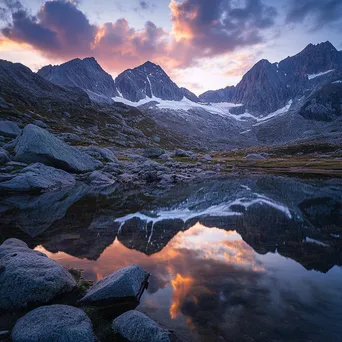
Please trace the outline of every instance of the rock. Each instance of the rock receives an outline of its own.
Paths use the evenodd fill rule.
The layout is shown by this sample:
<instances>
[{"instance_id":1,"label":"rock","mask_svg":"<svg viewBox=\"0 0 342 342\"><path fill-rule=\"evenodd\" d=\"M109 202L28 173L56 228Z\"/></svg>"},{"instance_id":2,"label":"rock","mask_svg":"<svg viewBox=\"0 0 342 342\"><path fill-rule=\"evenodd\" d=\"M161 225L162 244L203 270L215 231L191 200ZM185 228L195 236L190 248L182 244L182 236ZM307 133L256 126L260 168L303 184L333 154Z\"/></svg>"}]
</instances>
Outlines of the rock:
<instances>
[{"instance_id":1,"label":"rock","mask_svg":"<svg viewBox=\"0 0 342 342\"><path fill-rule=\"evenodd\" d=\"M82 140L79 135L78 135L74 133L60 133L58 137L64 141L74 142L78 142L82 141Z\"/></svg>"},{"instance_id":2,"label":"rock","mask_svg":"<svg viewBox=\"0 0 342 342\"><path fill-rule=\"evenodd\" d=\"M126 339L131 342L170 342L168 331L158 326L156 322L155 322L147 316L139 311L132 310L127 312L126 312L115 319L112 324L112 328L115 333Z\"/></svg>"},{"instance_id":3,"label":"rock","mask_svg":"<svg viewBox=\"0 0 342 342\"><path fill-rule=\"evenodd\" d=\"M30 163L40 162L49 165L68 171L79 173L88 171L92 171L99 167L104 166L101 162L82 152L68 145L55 137L47 131L41 128L31 124L29 124L24 129L22 133L18 138L17 144L15 148L15 160Z\"/></svg>"},{"instance_id":4,"label":"rock","mask_svg":"<svg viewBox=\"0 0 342 342\"><path fill-rule=\"evenodd\" d=\"M18 125L14 122L8 121L0 121L0 135L11 137L15 138L16 137L20 134L21 130Z\"/></svg>"},{"instance_id":5,"label":"rock","mask_svg":"<svg viewBox=\"0 0 342 342\"><path fill-rule=\"evenodd\" d=\"M83 148L79 148L83 151L93 157L99 159L101 159L107 162L112 162L119 163L119 161L111 150L107 148L99 148L94 146L90 146L90 147Z\"/></svg>"},{"instance_id":6,"label":"rock","mask_svg":"<svg viewBox=\"0 0 342 342\"><path fill-rule=\"evenodd\" d=\"M111 175L103 173L104 172L98 171L93 171L89 176L88 178L91 186L107 186L115 183L115 179L112 178Z\"/></svg>"},{"instance_id":7,"label":"rock","mask_svg":"<svg viewBox=\"0 0 342 342\"><path fill-rule=\"evenodd\" d=\"M42 128L48 128L48 125L42 121L40 120L35 120L33 123L33 124Z\"/></svg>"},{"instance_id":8,"label":"rock","mask_svg":"<svg viewBox=\"0 0 342 342\"><path fill-rule=\"evenodd\" d=\"M143 156L147 158L157 158L164 154L165 152L166 151L160 148L147 148L149 149L145 149L143 153Z\"/></svg>"},{"instance_id":9,"label":"rock","mask_svg":"<svg viewBox=\"0 0 342 342\"><path fill-rule=\"evenodd\" d=\"M246 156L245 159L254 160L261 160L266 159L265 157L259 154L250 154Z\"/></svg>"},{"instance_id":10,"label":"rock","mask_svg":"<svg viewBox=\"0 0 342 342\"><path fill-rule=\"evenodd\" d=\"M74 176L64 171L53 168L40 163L36 163L27 167L22 170L10 180L0 183L0 190L5 191L23 192L28 191L38 192L50 190L55 190L60 189L64 187L70 187L75 185L76 183Z\"/></svg>"},{"instance_id":11,"label":"rock","mask_svg":"<svg viewBox=\"0 0 342 342\"><path fill-rule=\"evenodd\" d=\"M65 305L52 305L48 306L42 306L30 312L17 321L12 332L12 338L13 342L63 342L94 342L95 338L91 322L87 315L80 309Z\"/></svg>"},{"instance_id":12,"label":"rock","mask_svg":"<svg viewBox=\"0 0 342 342\"><path fill-rule=\"evenodd\" d=\"M139 300L142 293L146 286L150 274L145 271L138 265L132 265L118 270L99 281L92 287L89 290L80 302L94 305L109 304L128 299Z\"/></svg>"},{"instance_id":13,"label":"rock","mask_svg":"<svg viewBox=\"0 0 342 342\"><path fill-rule=\"evenodd\" d=\"M212 161L212 157L208 154L205 155L201 158L206 161Z\"/></svg>"},{"instance_id":14,"label":"rock","mask_svg":"<svg viewBox=\"0 0 342 342\"><path fill-rule=\"evenodd\" d=\"M152 138L154 142L159 143L160 143L161 139L161 138L157 136L153 136Z\"/></svg>"},{"instance_id":15,"label":"rock","mask_svg":"<svg viewBox=\"0 0 342 342\"><path fill-rule=\"evenodd\" d=\"M70 291L76 286L76 282L67 270L53 260L49 259L46 255L40 252L32 250L22 241L15 239L7 239L0 247L0 260L2 267L0 274L0 309L11 310L25 308L30 305L45 304L49 302L58 296Z\"/></svg>"},{"instance_id":16,"label":"rock","mask_svg":"<svg viewBox=\"0 0 342 342\"><path fill-rule=\"evenodd\" d=\"M165 161L169 161L172 160L171 156L167 154L163 154L158 158Z\"/></svg>"},{"instance_id":17,"label":"rock","mask_svg":"<svg viewBox=\"0 0 342 342\"><path fill-rule=\"evenodd\" d=\"M174 156L179 157L190 157L191 155L192 154L188 152L181 149L177 149L174 153Z\"/></svg>"},{"instance_id":18,"label":"rock","mask_svg":"<svg viewBox=\"0 0 342 342\"><path fill-rule=\"evenodd\" d=\"M7 151L0 147L0 165L2 165L8 162L10 162L10 160L9 153Z\"/></svg>"}]
</instances>

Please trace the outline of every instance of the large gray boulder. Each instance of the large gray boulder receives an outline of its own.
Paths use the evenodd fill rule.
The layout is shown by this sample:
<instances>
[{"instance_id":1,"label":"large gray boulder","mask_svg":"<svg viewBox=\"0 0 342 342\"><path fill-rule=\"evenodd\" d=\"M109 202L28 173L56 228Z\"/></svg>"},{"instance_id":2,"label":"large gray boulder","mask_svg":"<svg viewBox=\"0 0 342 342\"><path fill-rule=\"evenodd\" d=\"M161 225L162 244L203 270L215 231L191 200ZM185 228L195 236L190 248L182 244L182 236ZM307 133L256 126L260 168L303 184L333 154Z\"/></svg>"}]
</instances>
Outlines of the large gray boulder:
<instances>
[{"instance_id":1,"label":"large gray boulder","mask_svg":"<svg viewBox=\"0 0 342 342\"><path fill-rule=\"evenodd\" d=\"M81 299L81 303L104 305L109 305L116 302L127 299L139 300L141 295L145 288L150 274L145 271L138 265L132 265L127 267L120 269L99 281L92 287L88 291L85 296Z\"/></svg>"},{"instance_id":2,"label":"large gray boulder","mask_svg":"<svg viewBox=\"0 0 342 342\"><path fill-rule=\"evenodd\" d=\"M30 312L17 321L12 332L12 338L13 342L94 342L95 338L91 322L87 315L80 309L65 305L51 305L49 306L42 306Z\"/></svg>"},{"instance_id":3,"label":"large gray boulder","mask_svg":"<svg viewBox=\"0 0 342 342\"><path fill-rule=\"evenodd\" d=\"M8 121L0 121L0 135L14 138L20 134L21 130L18 125L14 122Z\"/></svg>"},{"instance_id":4,"label":"large gray boulder","mask_svg":"<svg viewBox=\"0 0 342 342\"><path fill-rule=\"evenodd\" d=\"M64 171L53 168L40 163L36 163L29 166L25 168L10 180L0 183L0 190L4 191L23 192L29 191L33 192L50 191L60 189L64 187L71 187L75 185L76 181L74 176Z\"/></svg>"},{"instance_id":5,"label":"large gray boulder","mask_svg":"<svg viewBox=\"0 0 342 342\"><path fill-rule=\"evenodd\" d=\"M142 313L134 310L126 312L115 319L112 324L112 328L115 333L121 336L131 342L169 342L170 340L167 330L163 329L157 325L157 323Z\"/></svg>"},{"instance_id":6,"label":"large gray boulder","mask_svg":"<svg viewBox=\"0 0 342 342\"><path fill-rule=\"evenodd\" d=\"M76 286L76 282L67 270L57 263L49 258L43 253L32 250L22 241L15 239L7 239L0 247L0 309L10 310L26 308L31 305L46 304L61 294L69 292Z\"/></svg>"},{"instance_id":7,"label":"large gray boulder","mask_svg":"<svg viewBox=\"0 0 342 342\"><path fill-rule=\"evenodd\" d=\"M79 173L94 170L104 165L101 162L86 154L70 146L58 139L46 130L31 124L29 124L24 129L18 139L17 145L15 147L15 160L28 163L40 162L52 166L68 171Z\"/></svg>"}]
</instances>

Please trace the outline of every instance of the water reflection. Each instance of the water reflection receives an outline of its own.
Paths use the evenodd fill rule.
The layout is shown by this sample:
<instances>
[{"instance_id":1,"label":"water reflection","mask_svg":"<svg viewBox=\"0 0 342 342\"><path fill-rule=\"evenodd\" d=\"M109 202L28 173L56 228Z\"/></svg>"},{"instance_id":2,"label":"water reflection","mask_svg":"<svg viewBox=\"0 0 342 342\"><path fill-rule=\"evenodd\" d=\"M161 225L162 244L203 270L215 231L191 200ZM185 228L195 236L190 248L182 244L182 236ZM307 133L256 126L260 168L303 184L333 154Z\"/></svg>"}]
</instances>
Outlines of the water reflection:
<instances>
[{"instance_id":1,"label":"water reflection","mask_svg":"<svg viewBox=\"0 0 342 342\"><path fill-rule=\"evenodd\" d=\"M77 187L71 190L38 196L9 196L0 201L1 238L18 237L65 265L84 269L86 278L98 280L119 268L136 263L152 274L150 285L144 295L139 309L145 312L169 329L173 329L185 341L323 341L338 341L342 330L342 250L342 186L339 180L318 181L314 180L304 181L279 177L257 177L220 180L176 188L170 191L109 191L100 194L84 187Z\"/></svg>"},{"instance_id":2,"label":"water reflection","mask_svg":"<svg viewBox=\"0 0 342 342\"><path fill-rule=\"evenodd\" d=\"M177 233L163 250L150 256L126 247L117 240L105 250L97 261L76 258L61 252L54 254L49 252L41 246L37 248L63 264L85 269L86 275L94 279L100 279L118 268L134 263L138 263L153 275L148 291L144 295L139 309L147 313L169 328L173 328L180 333L182 338L191 341L247 341L254 340L305 341L309 340L320 341L326 336L332 341L337 341L341 330L342 304L342 268L334 268L325 275L314 271L308 272L299 264L276 253L258 254L245 242L237 232L207 227L198 223L184 232Z\"/></svg>"}]
</instances>

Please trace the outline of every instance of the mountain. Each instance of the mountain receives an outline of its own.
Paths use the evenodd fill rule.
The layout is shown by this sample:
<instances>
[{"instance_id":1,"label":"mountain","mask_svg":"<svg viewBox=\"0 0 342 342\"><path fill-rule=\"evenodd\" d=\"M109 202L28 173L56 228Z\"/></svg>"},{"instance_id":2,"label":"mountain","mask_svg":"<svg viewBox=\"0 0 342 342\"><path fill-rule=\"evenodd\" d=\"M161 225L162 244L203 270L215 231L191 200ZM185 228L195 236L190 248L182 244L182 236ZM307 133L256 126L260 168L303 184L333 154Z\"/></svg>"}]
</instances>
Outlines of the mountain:
<instances>
[{"instance_id":1,"label":"mountain","mask_svg":"<svg viewBox=\"0 0 342 342\"><path fill-rule=\"evenodd\" d=\"M48 81L39 75L33 72L27 67L19 63L14 63L3 60L0 60L0 96L9 101L32 107L38 106L48 108L55 107L63 105L67 108L71 105L76 105L80 107L91 104L88 96L85 92L78 88L64 88Z\"/></svg>"},{"instance_id":2,"label":"mountain","mask_svg":"<svg viewBox=\"0 0 342 342\"><path fill-rule=\"evenodd\" d=\"M246 108L248 113L252 113L257 116L261 116L271 113L284 107L289 101L304 95L309 90L313 90L318 87L322 86L331 80L342 67L342 51L338 51L330 42L326 42L315 45L310 44L303 50L294 56L286 58L278 63L271 64L268 60L262 60L255 64L243 77L236 87L230 87L213 91L208 91L199 96L200 100L214 103L225 102L242 103Z\"/></svg>"},{"instance_id":3,"label":"mountain","mask_svg":"<svg viewBox=\"0 0 342 342\"><path fill-rule=\"evenodd\" d=\"M176 101L181 101L185 97L194 99L197 96L187 90L179 88L170 78L161 67L149 61L136 68L127 70L120 74L115 80L115 84L118 91L122 97L132 102L138 102L147 98L155 99L156 98L163 100Z\"/></svg>"},{"instance_id":4,"label":"mountain","mask_svg":"<svg viewBox=\"0 0 342 342\"><path fill-rule=\"evenodd\" d=\"M93 101L99 102L112 103L111 98L117 96L118 96L112 76L105 72L93 57L90 58L86 58L82 60L77 58L63 64L56 66L49 65L42 68L38 71L38 74L48 80L58 85L65 87L77 87L83 89Z\"/></svg>"},{"instance_id":5,"label":"mountain","mask_svg":"<svg viewBox=\"0 0 342 342\"><path fill-rule=\"evenodd\" d=\"M228 86L228 87L214 91L208 91L204 93L199 96L200 101L205 102L211 102L215 103L224 102L231 102L233 99L234 94L235 96L235 90L236 90L235 86Z\"/></svg>"}]
</instances>

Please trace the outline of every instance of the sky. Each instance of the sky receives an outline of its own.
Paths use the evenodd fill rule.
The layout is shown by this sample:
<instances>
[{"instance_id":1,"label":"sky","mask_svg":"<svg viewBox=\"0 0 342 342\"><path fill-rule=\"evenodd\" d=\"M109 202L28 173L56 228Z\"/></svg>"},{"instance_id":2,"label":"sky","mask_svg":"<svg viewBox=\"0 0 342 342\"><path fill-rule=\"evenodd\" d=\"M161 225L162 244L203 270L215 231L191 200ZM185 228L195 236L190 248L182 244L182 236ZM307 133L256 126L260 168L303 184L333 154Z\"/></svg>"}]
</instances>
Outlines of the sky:
<instances>
[{"instance_id":1,"label":"sky","mask_svg":"<svg viewBox=\"0 0 342 342\"><path fill-rule=\"evenodd\" d=\"M60 64L75 58L95 57L102 67L115 78L118 74L127 69L136 67L149 60L161 66L179 86L185 87L198 94L208 90L218 89L237 84L243 75L247 71L259 60L264 58L274 63L297 53L310 43L315 44L329 40L338 50L342 50L342 0L95 0L0 0L0 58L25 64L34 71L48 64Z\"/></svg>"}]
</instances>

